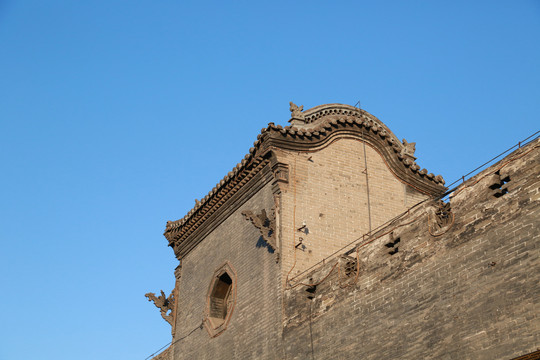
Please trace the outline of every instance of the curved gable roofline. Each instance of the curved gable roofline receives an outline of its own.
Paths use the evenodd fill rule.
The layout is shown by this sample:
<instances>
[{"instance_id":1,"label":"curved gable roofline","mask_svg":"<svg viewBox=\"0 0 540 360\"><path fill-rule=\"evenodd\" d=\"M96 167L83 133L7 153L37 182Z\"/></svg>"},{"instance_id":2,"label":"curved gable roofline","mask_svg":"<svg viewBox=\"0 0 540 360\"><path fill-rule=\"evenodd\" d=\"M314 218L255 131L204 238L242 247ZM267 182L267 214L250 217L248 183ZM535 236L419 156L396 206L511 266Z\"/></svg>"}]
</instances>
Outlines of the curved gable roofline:
<instances>
[{"instance_id":1,"label":"curved gable roofline","mask_svg":"<svg viewBox=\"0 0 540 360\"><path fill-rule=\"evenodd\" d=\"M329 118L338 116L367 117L382 127L398 142L399 142L398 138L393 133L383 122L373 115L364 110L350 105L336 103L330 104L320 105L309 109L304 112L305 116L306 125L311 127Z\"/></svg>"},{"instance_id":2,"label":"curved gable roofline","mask_svg":"<svg viewBox=\"0 0 540 360\"><path fill-rule=\"evenodd\" d=\"M382 121L365 111L349 105L339 104L325 104L309 109L302 113L303 123L283 127L272 123L262 129L249 153L202 199L181 219L167 222L164 234L171 246L189 236L204 221L213 213L240 187L250 180L254 175L268 164L268 156L272 148L300 151L316 151L328 145L339 138L352 138L364 141L380 154L390 170L399 180L428 195L435 196L442 194L446 189L441 175L436 176L416 164L415 158L411 152L411 144L401 142Z\"/></svg>"}]
</instances>

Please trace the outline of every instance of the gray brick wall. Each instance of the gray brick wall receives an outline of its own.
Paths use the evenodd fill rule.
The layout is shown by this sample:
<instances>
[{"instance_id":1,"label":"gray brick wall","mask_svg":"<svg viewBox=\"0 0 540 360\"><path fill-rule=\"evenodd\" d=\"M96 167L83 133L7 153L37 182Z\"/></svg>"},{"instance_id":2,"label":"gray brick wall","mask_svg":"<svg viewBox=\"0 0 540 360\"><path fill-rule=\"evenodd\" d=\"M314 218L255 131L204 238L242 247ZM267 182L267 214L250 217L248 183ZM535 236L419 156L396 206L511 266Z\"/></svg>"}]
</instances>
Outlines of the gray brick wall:
<instances>
[{"instance_id":1,"label":"gray brick wall","mask_svg":"<svg viewBox=\"0 0 540 360\"><path fill-rule=\"evenodd\" d=\"M264 208L268 211L274 205L270 183L268 184L226 219L183 259L178 301L177 329L174 340L174 359L278 359L282 358L280 353L275 350L279 348L281 322L280 281L279 266L274 255L260 238L260 232L240 214L244 210L253 210L259 212ZM201 324L209 285L215 270L221 266L226 260L235 268L237 276L237 301L228 328L219 336L212 338L205 329L196 328Z\"/></svg>"},{"instance_id":2,"label":"gray brick wall","mask_svg":"<svg viewBox=\"0 0 540 360\"><path fill-rule=\"evenodd\" d=\"M341 288L338 271L333 271L326 281L317 286L314 300L308 300L304 285L284 292L285 322L283 337L286 359L509 359L536 350L540 345L540 257L540 148L505 166L503 171L510 176L511 192L499 198L493 197L488 176L475 184L484 174L492 172L516 153L468 181L451 201L455 222L448 232L437 238L428 233L428 205L400 221L405 223L416 216L421 216L413 223L395 230L395 235L400 237L399 252L390 256L385 245L389 240L388 234L362 248L359 256L362 269L355 286ZM331 261L309 275L315 283L331 270L335 263ZM520 153L539 145L538 141Z\"/></svg>"}]
</instances>

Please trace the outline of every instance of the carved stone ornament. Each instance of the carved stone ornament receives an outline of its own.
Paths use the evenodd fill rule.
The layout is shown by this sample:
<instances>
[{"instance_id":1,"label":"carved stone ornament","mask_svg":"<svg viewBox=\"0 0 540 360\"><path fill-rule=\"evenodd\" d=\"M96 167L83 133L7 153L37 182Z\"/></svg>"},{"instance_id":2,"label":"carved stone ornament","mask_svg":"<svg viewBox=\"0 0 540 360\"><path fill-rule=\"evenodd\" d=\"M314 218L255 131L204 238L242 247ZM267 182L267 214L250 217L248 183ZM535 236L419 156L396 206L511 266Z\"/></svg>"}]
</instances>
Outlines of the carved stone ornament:
<instances>
[{"instance_id":1,"label":"carved stone ornament","mask_svg":"<svg viewBox=\"0 0 540 360\"><path fill-rule=\"evenodd\" d=\"M403 157L408 157L414 159L412 160L416 160L416 157L414 157L416 143L414 142L409 143L404 139L402 139L404 147L401 151L401 155L405 156Z\"/></svg>"},{"instance_id":2,"label":"carved stone ornament","mask_svg":"<svg viewBox=\"0 0 540 360\"><path fill-rule=\"evenodd\" d=\"M302 113L303 109L303 105L299 106L298 106L292 102L290 102L290 107L289 109L291 113L291 119L288 121L293 125L300 125L305 124L305 115Z\"/></svg>"},{"instance_id":3,"label":"carved stone ornament","mask_svg":"<svg viewBox=\"0 0 540 360\"><path fill-rule=\"evenodd\" d=\"M447 203L441 200L436 203L436 206L433 212L434 221L431 221L430 227L430 231L431 235L437 236L441 235L446 232L448 228L452 226L454 220L454 216L451 210L451 205L449 202Z\"/></svg>"},{"instance_id":4,"label":"carved stone ornament","mask_svg":"<svg viewBox=\"0 0 540 360\"><path fill-rule=\"evenodd\" d=\"M174 304L175 300L173 291L167 298L164 293L161 289L161 295L156 298L155 293L149 293L145 294L149 301L153 301L155 306L159 308L162 318L166 321L172 326L173 324L173 317L174 317L172 312L174 308ZM167 313L170 311L169 315Z\"/></svg>"},{"instance_id":5,"label":"carved stone ornament","mask_svg":"<svg viewBox=\"0 0 540 360\"><path fill-rule=\"evenodd\" d=\"M260 214L256 214L252 211L247 210L242 212L242 215L254 225L260 232L262 238L271 248L275 252L277 257L276 260L277 262L279 258L278 250L276 244L276 226L275 211L272 211L270 216L268 216L265 209L262 209Z\"/></svg>"}]
</instances>

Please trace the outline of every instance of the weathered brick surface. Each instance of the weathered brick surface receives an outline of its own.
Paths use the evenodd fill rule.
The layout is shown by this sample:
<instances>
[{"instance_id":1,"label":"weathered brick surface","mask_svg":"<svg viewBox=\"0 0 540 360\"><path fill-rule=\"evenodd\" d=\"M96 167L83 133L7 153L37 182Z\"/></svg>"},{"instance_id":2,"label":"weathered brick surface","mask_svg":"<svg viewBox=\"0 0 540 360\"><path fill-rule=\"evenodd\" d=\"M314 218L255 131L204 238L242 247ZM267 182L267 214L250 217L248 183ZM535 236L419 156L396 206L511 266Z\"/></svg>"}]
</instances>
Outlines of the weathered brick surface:
<instances>
[{"instance_id":1,"label":"weathered brick surface","mask_svg":"<svg viewBox=\"0 0 540 360\"><path fill-rule=\"evenodd\" d=\"M448 232L437 238L428 233L428 205L418 209L397 223L405 223L418 216L416 221L395 230L395 236L400 236L399 253L388 255L388 235L362 247L359 253L361 271L356 284L347 288L340 287L339 273L335 271L317 287L314 300L308 300L304 285L285 292L284 345L286 359L376 359L385 358L408 359L509 359L535 350L540 344L540 287L539 283L540 263L539 255L540 235L540 149L533 150L526 156L505 166L501 171L510 176L511 191L498 199L491 194L489 177L473 183L508 160L540 144L539 140L466 182L451 201L455 222ZM330 262L310 275L315 282L327 274L335 263Z\"/></svg>"},{"instance_id":2,"label":"weathered brick surface","mask_svg":"<svg viewBox=\"0 0 540 360\"><path fill-rule=\"evenodd\" d=\"M251 210L270 209L273 205L270 183L226 219L183 259L178 301L177 328L173 346L175 359L278 359L282 356L275 350L279 348L281 312L279 268L274 256L260 239L260 233L251 223L243 218L241 211L247 209ZM226 260L235 268L237 275L237 301L228 328L219 336L211 338L205 329L199 327L202 322L208 288L215 270L221 266Z\"/></svg>"},{"instance_id":3,"label":"weathered brick surface","mask_svg":"<svg viewBox=\"0 0 540 360\"><path fill-rule=\"evenodd\" d=\"M283 265L284 277L293 268L290 276L294 276L368 232L370 214L372 228L375 228L427 197L397 179L391 172L381 156L370 146L356 139L345 138L336 141L321 150L306 153L284 152L277 153L280 160L289 164L290 170L290 183L283 195L283 223L282 234L283 244ZM296 245L302 236L305 248L301 251L296 251L296 264L294 263L293 236ZM305 222L308 230L307 234L296 231ZM366 162L368 177L366 181Z\"/></svg>"}]
</instances>

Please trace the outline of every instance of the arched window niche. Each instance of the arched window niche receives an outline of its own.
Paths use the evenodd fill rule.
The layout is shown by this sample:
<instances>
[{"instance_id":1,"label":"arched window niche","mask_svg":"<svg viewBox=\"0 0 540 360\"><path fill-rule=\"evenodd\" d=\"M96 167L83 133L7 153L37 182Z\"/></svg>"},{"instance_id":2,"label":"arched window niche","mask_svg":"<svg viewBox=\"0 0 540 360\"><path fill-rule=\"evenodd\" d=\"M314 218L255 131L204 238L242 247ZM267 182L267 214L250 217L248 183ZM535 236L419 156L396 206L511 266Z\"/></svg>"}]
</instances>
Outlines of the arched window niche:
<instances>
[{"instance_id":1,"label":"arched window niche","mask_svg":"<svg viewBox=\"0 0 540 360\"><path fill-rule=\"evenodd\" d=\"M206 300L205 317L204 325L211 337L215 337L221 334L227 327L234 309L236 298L236 273L230 264L226 262L219 268L215 272L210 283Z\"/></svg>"}]
</instances>

